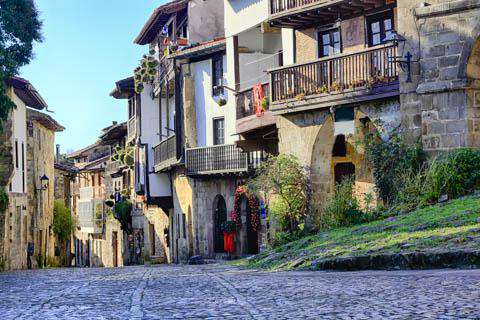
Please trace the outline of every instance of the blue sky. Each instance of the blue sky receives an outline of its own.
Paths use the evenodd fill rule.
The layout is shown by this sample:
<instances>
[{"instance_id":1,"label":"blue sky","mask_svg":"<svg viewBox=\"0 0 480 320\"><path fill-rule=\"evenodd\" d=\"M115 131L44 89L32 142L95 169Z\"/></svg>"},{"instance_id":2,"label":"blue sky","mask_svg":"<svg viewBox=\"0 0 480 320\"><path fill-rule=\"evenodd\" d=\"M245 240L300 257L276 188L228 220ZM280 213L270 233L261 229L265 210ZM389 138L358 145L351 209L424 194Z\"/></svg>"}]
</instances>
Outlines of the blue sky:
<instances>
[{"instance_id":1,"label":"blue sky","mask_svg":"<svg viewBox=\"0 0 480 320\"><path fill-rule=\"evenodd\" d=\"M117 100L109 96L109 92L114 88L114 81L130 76L142 55L148 48L133 44L133 40L156 6L163 4L164 0L35 0L37 6L41 13L44 41L34 47L35 59L22 69L20 74L31 82L54 111L53 117L67 129L63 132L56 135L56 142L61 145L62 152L79 149L95 141L101 129L107 126L113 121L124 121L126 117L126 104L124 100Z\"/></svg>"}]
</instances>

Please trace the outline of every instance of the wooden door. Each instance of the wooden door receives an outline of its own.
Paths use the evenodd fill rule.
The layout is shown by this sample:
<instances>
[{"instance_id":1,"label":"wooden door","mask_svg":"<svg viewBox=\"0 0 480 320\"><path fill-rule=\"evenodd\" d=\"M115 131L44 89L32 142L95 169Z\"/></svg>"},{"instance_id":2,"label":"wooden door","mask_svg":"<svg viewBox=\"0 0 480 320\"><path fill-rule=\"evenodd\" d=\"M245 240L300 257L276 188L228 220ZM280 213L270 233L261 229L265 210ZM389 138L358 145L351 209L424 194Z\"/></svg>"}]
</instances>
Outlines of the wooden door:
<instances>
[{"instance_id":1,"label":"wooden door","mask_svg":"<svg viewBox=\"0 0 480 320\"><path fill-rule=\"evenodd\" d=\"M113 261L113 267L118 267L118 235L116 231L112 232L112 243Z\"/></svg>"}]
</instances>

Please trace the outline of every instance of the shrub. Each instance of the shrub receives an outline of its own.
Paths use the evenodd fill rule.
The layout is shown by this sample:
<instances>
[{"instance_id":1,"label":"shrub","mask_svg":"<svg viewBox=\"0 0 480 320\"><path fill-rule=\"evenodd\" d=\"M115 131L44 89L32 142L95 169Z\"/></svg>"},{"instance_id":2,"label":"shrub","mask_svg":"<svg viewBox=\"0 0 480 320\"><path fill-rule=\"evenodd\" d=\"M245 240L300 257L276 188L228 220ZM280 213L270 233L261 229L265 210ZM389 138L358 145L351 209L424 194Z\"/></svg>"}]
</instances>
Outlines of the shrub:
<instances>
[{"instance_id":1,"label":"shrub","mask_svg":"<svg viewBox=\"0 0 480 320\"><path fill-rule=\"evenodd\" d=\"M260 166L257 170L255 177L248 182L248 188L261 197L265 198L270 206L270 210L269 214L280 223L282 230L286 232L291 232L303 229L309 208L310 186L307 171L299 164L298 160L295 156L283 154L278 156L270 156Z\"/></svg>"},{"instance_id":2,"label":"shrub","mask_svg":"<svg viewBox=\"0 0 480 320\"><path fill-rule=\"evenodd\" d=\"M66 207L64 201L60 200L55 200L54 204L53 225L53 232L57 237L59 241L63 243L70 239L70 237L73 233L75 229L75 224L73 219L71 215L70 209Z\"/></svg>"},{"instance_id":3,"label":"shrub","mask_svg":"<svg viewBox=\"0 0 480 320\"><path fill-rule=\"evenodd\" d=\"M58 261L55 257L47 256L46 267L49 268L56 268L60 267L60 263Z\"/></svg>"},{"instance_id":4,"label":"shrub","mask_svg":"<svg viewBox=\"0 0 480 320\"><path fill-rule=\"evenodd\" d=\"M41 269L44 268L44 259L42 254L37 254L36 258L37 268Z\"/></svg>"},{"instance_id":5,"label":"shrub","mask_svg":"<svg viewBox=\"0 0 480 320\"><path fill-rule=\"evenodd\" d=\"M306 235L307 234L303 231L297 230L298 231L288 232L284 232L282 231L276 232L270 242L271 247L275 248L300 239Z\"/></svg>"},{"instance_id":6,"label":"shrub","mask_svg":"<svg viewBox=\"0 0 480 320\"><path fill-rule=\"evenodd\" d=\"M8 207L9 203L9 198L5 188L1 187L0 190L0 213L2 213L6 211Z\"/></svg>"},{"instance_id":7,"label":"shrub","mask_svg":"<svg viewBox=\"0 0 480 320\"><path fill-rule=\"evenodd\" d=\"M359 204L353 193L353 178L346 178L335 186L335 191L331 197L327 201L323 209L321 209L321 228L325 229L343 226L346 226L362 222L364 218L364 214L360 209Z\"/></svg>"},{"instance_id":8,"label":"shrub","mask_svg":"<svg viewBox=\"0 0 480 320\"><path fill-rule=\"evenodd\" d=\"M380 197L387 206L396 202L396 198L401 187L401 183L398 182L403 180L405 172L415 174L419 172L423 165L425 158L420 142L410 145L407 143L405 138L399 127L389 132L383 132L375 131L365 134L363 139L360 143L364 146L366 153L366 159L372 166L373 177ZM381 123L376 125L381 128Z\"/></svg>"},{"instance_id":9,"label":"shrub","mask_svg":"<svg viewBox=\"0 0 480 320\"><path fill-rule=\"evenodd\" d=\"M114 208L115 214L115 218L117 218L120 222L122 230L123 230L129 234L131 234L132 230L131 229L132 218L131 214L132 208L132 203L128 200L125 199L116 203Z\"/></svg>"}]
</instances>

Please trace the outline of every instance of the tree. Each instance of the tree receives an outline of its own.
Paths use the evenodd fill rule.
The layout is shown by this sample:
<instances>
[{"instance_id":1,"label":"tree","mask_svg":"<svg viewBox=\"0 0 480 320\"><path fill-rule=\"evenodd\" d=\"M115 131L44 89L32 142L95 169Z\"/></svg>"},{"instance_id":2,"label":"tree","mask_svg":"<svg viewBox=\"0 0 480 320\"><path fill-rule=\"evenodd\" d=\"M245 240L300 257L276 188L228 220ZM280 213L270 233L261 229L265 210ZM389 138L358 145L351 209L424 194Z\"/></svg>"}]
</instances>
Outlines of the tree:
<instances>
[{"instance_id":1,"label":"tree","mask_svg":"<svg viewBox=\"0 0 480 320\"><path fill-rule=\"evenodd\" d=\"M75 229L75 224L73 219L71 215L70 209L66 207L64 201L60 200L55 200L54 205L53 227L53 231L57 238L60 242L64 243L69 240Z\"/></svg>"},{"instance_id":2,"label":"tree","mask_svg":"<svg viewBox=\"0 0 480 320\"><path fill-rule=\"evenodd\" d=\"M310 193L310 185L307 172L299 163L295 156L283 154L275 157L271 155L257 170L256 176L248 182L248 188L262 196L269 199L270 207L270 214L272 214L278 219L283 231L292 232L303 229L306 217L307 217Z\"/></svg>"},{"instance_id":3,"label":"tree","mask_svg":"<svg viewBox=\"0 0 480 320\"><path fill-rule=\"evenodd\" d=\"M19 68L29 63L33 57L33 42L42 42L41 29L42 24L39 18L38 11L33 0L0 0L0 121L4 121L7 119L9 112L14 106L13 102L7 97L6 92L5 80L12 76L18 74Z\"/></svg>"}]
</instances>

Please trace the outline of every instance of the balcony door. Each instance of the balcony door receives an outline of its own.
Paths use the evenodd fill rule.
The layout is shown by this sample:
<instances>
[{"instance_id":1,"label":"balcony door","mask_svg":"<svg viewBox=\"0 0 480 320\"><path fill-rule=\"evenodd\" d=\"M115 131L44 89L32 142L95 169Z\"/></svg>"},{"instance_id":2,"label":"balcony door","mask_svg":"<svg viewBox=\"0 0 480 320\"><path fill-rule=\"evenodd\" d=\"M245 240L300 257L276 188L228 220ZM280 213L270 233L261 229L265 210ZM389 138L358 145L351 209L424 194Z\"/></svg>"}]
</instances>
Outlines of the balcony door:
<instances>
[{"instance_id":1,"label":"balcony door","mask_svg":"<svg viewBox=\"0 0 480 320\"><path fill-rule=\"evenodd\" d=\"M225 129L224 124L224 119L223 117L221 118L217 118L213 119L213 144L216 145L221 145L225 143L224 130Z\"/></svg>"},{"instance_id":2,"label":"balcony door","mask_svg":"<svg viewBox=\"0 0 480 320\"><path fill-rule=\"evenodd\" d=\"M341 53L342 49L341 44L340 28L331 28L329 29L319 30L317 35L318 43L318 57L323 58L335 55ZM319 66L319 73L321 86L325 85L328 86L327 82L330 76L331 81L335 81L339 76L338 73L338 68L329 68L329 63L320 63Z\"/></svg>"},{"instance_id":3,"label":"balcony door","mask_svg":"<svg viewBox=\"0 0 480 320\"><path fill-rule=\"evenodd\" d=\"M382 12L367 17L367 21L368 43L369 47L385 44L385 39L394 29L394 23L392 10ZM372 52L370 60L371 60L371 77L382 76L395 77L395 67L392 62L393 57L390 53L391 51L380 51Z\"/></svg>"}]
</instances>

